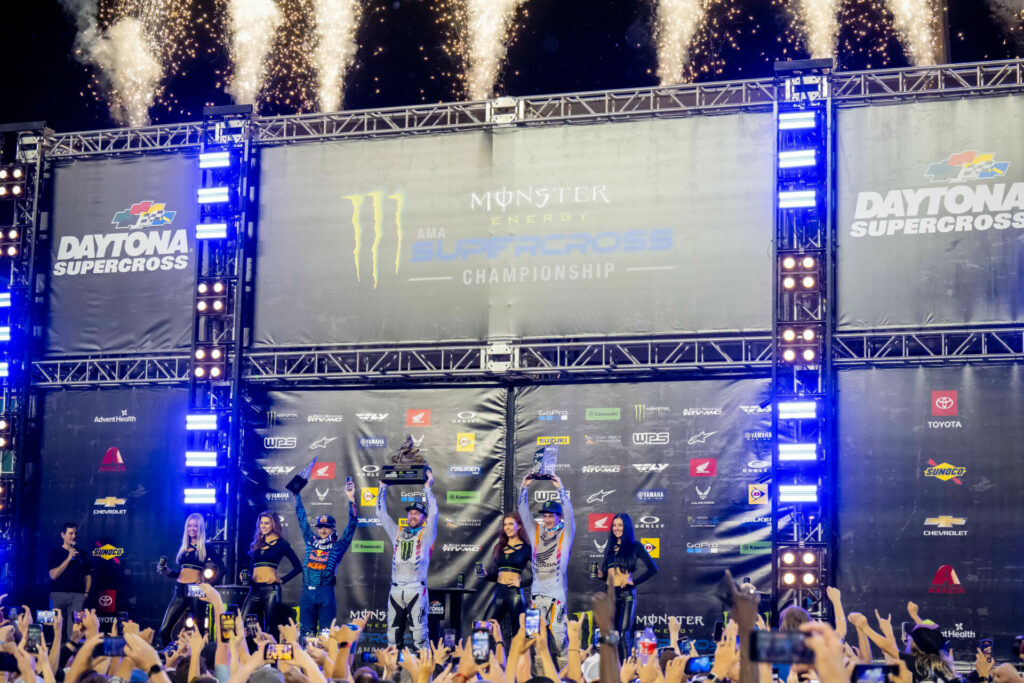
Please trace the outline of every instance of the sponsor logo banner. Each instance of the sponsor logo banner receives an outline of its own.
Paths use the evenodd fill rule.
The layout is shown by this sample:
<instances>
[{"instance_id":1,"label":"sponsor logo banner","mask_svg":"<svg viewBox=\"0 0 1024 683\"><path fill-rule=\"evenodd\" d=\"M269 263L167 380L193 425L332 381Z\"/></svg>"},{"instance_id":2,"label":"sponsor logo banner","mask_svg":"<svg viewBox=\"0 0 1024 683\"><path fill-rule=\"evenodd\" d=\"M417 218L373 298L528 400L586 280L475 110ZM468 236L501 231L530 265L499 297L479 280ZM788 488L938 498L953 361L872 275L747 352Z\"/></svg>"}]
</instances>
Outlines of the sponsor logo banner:
<instances>
[{"instance_id":1,"label":"sponsor logo banner","mask_svg":"<svg viewBox=\"0 0 1024 683\"><path fill-rule=\"evenodd\" d=\"M652 559L660 559L660 539L655 537L644 537L639 540L642 543Z\"/></svg>"},{"instance_id":2,"label":"sponsor logo banner","mask_svg":"<svg viewBox=\"0 0 1024 683\"><path fill-rule=\"evenodd\" d=\"M931 416L954 416L958 415L958 392L955 390L946 390L942 391L931 391Z\"/></svg>"},{"instance_id":3,"label":"sponsor logo banner","mask_svg":"<svg viewBox=\"0 0 1024 683\"><path fill-rule=\"evenodd\" d=\"M313 467L311 474L310 479L335 479L335 463L319 463Z\"/></svg>"},{"instance_id":4,"label":"sponsor logo banner","mask_svg":"<svg viewBox=\"0 0 1024 683\"><path fill-rule=\"evenodd\" d=\"M275 450L292 449L296 448L297 442L297 437L269 436L264 438L263 443L265 450Z\"/></svg>"},{"instance_id":5,"label":"sponsor logo banner","mask_svg":"<svg viewBox=\"0 0 1024 683\"><path fill-rule=\"evenodd\" d=\"M538 411L538 420L543 421L564 421L568 420L568 411L560 409L553 409L551 410L542 410Z\"/></svg>"},{"instance_id":6,"label":"sponsor logo banner","mask_svg":"<svg viewBox=\"0 0 1024 683\"><path fill-rule=\"evenodd\" d=\"M375 507L377 503L378 491L378 487L364 487L360 489L360 505L364 507Z\"/></svg>"},{"instance_id":7,"label":"sponsor logo banner","mask_svg":"<svg viewBox=\"0 0 1024 683\"><path fill-rule=\"evenodd\" d=\"M762 484L752 484L748 485L748 504L770 504L771 501L769 495L768 486L767 482Z\"/></svg>"},{"instance_id":8,"label":"sponsor logo banner","mask_svg":"<svg viewBox=\"0 0 1024 683\"><path fill-rule=\"evenodd\" d=\"M688 554L719 553L719 547L718 543L708 542L686 542L686 551Z\"/></svg>"},{"instance_id":9,"label":"sponsor logo banner","mask_svg":"<svg viewBox=\"0 0 1024 683\"><path fill-rule=\"evenodd\" d=\"M137 421L137 419L134 415L130 415L126 409L120 411L120 415L108 416L95 416L93 421L96 423L133 423Z\"/></svg>"},{"instance_id":10,"label":"sponsor logo banner","mask_svg":"<svg viewBox=\"0 0 1024 683\"><path fill-rule=\"evenodd\" d=\"M689 461L689 475L692 477L706 477L717 476L717 458L691 458Z\"/></svg>"},{"instance_id":11,"label":"sponsor logo banner","mask_svg":"<svg viewBox=\"0 0 1024 683\"><path fill-rule=\"evenodd\" d=\"M443 552L457 552L461 553L472 552L479 552L482 547L478 545L451 543L445 543L442 547Z\"/></svg>"},{"instance_id":12,"label":"sponsor logo banner","mask_svg":"<svg viewBox=\"0 0 1024 683\"><path fill-rule=\"evenodd\" d=\"M621 472L621 465L586 465L581 468L581 472L584 474L616 474Z\"/></svg>"},{"instance_id":13,"label":"sponsor logo banner","mask_svg":"<svg viewBox=\"0 0 1024 683\"><path fill-rule=\"evenodd\" d=\"M705 444L708 438L713 435L718 433L717 431L713 431L709 432L705 431L702 431L697 434L690 436L687 442L689 446L690 445Z\"/></svg>"},{"instance_id":14,"label":"sponsor logo banner","mask_svg":"<svg viewBox=\"0 0 1024 683\"><path fill-rule=\"evenodd\" d=\"M584 445L590 446L603 445L609 445L616 446L621 445L622 441L621 435L598 435L584 434Z\"/></svg>"},{"instance_id":15,"label":"sponsor logo banner","mask_svg":"<svg viewBox=\"0 0 1024 683\"><path fill-rule=\"evenodd\" d=\"M585 413L585 421L617 421L621 420L621 408L586 408Z\"/></svg>"},{"instance_id":16,"label":"sponsor logo banner","mask_svg":"<svg viewBox=\"0 0 1024 683\"><path fill-rule=\"evenodd\" d=\"M665 463L633 463L632 467L641 473L657 473L662 472L668 468L669 464Z\"/></svg>"},{"instance_id":17,"label":"sponsor logo banner","mask_svg":"<svg viewBox=\"0 0 1024 683\"><path fill-rule=\"evenodd\" d=\"M615 490L606 491L602 489L597 492L589 495L586 500L587 504L591 504L599 502L603 502L607 496L615 492Z\"/></svg>"},{"instance_id":18,"label":"sponsor logo banner","mask_svg":"<svg viewBox=\"0 0 1024 683\"><path fill-rule=\"evenodd\" d=\"M449 473L454 476L481 476L481 466L451 466L449 469Z\"/></svg>"},{"instance_id":19,"label":"sponsor logo banner","mask_svg":"<svg viewBox=\"0 0 1024 683\"><path fill-rule=\"evenodd\" d=\"M671 412L669 407L665 406L654 406L642 404L633 404L633 414L635 422L643 422L649 419L656 419L668 416Z\"/></svg>"},{"instance_id":20,"label":"sponsor logo banner","mask_svg":"<svg viewBox=\"0 0 1024 683\"><path fill-rule=\"evenodd\" d=\"M964 536L968 535L968 530L955 528L966 524L966 518L961 518L948 515L941 515L936 517L930 517L925 519L924 524L927 527L937 527L934 529L926 529L922 532L924 536Z\"/></svg>"},{"instance_id":21,"label":"sponsor logo banner","mask_svg":"<svg viewBox=\"0 0 1024 683\"><path fill-rule=\"evenodd\" d=\"M105 560L111 560L120 557L125 553L123 548L116 547L110 544L106 544L94 549L92 554L94 557L98 557Z\"/></svg>"},{"instance_id":22,"label":"sponsor logo banner","mask_svg":"<svg viewBox=\"0 0 1024 683\"><path fill-rule=\"evenodd\" d=\"M613 513L590 513L588 516L588 531L593 532L599 532L610 531L614 515Z\"/></svg>"},{"instance_id":23,"label":"sponsor logo banner","mask_svg":"<svg viewBox=\"0 0 1024 683\"><path fill-rule=\"evenodd\" d=\"M456 443L456 452L475 452L475 433L458 433Z\"/></svg>"},{"instance_id":24,"label":"sponsor logo banner","mask_svg":"<svg viewBox=\"0 0 1024 683\"><path fill-rule=\"evenodd\" d=\"M744 543L740 545L740 555L756 555L771 554L772 550L772 543L769 541L758 541L756 542Z\"/></svg>"},{"instance_id":25,"label":"sponsor logo banner","mask_svg":"<svg viewBox=\"0 0 1024 683\"><path fill-rule=\"evenodd\" d=\"M272 475L282 476L290 474L295 468L295 466L278 466L276 465L272 466L269 465L261 467L267 474Z\"/></svg>"},{"instance_id":26,"label":"sponsor logo banner","mask_svg":"<svg viewBox=\"0 0 1024 683\"><path fill-rule=\"evenodd\" d=\"M431 410L427 409L428 410L406 410L406 426L430 426L431 422Z\"/></svg>"},{"instance_id":27,"label":"sponsor logo banner","mask_svg":"<svg viewBox=\"0 0 1024 683\"><path fill-rule=\"evenodd\" d=\"M958 485L963 485L960 477L964 476L966 472L966 468L952 465L945 462L937 464L933 460L929 459L927 463L931 466L924 470L924 476L936 478L942 481L952 481Z\"/></svg>"},{"instance_id":28,"label":"sponsor logo banner","mask_svg":"<svg viewBox=\"0 0 1024 683\"><path fill-rule=\"evenodd\" d=\"M329 444L336 440L339 437L323 437L318 439L311 444L309 448L310 450L321 449L326 449Z\"/></svg>"},{"instance_id":29,"label":"sponsor logo banner","mask_svg":"<svg viewBox=\"0 0 1024 683\"><path fill-rule=\"evenodd\" d=\"M354 540L352 544L352 551L356 553L381 553L385 552L385 545L383 541L372 541Z\"/></svg>"},{"instance_id":30,"label":"sponsor logo banner","mask_svg":"<svg viewBox=\"0 0 1024 683\"><path fill-rule=\"evenodd\" d=\"M126 469L122 455L120 451L117 447L109 447L104 455L99 470L101 472L124 472Z\"/></svg>"},{"instance_id":31,"label":"sponsor logo banner","mask_svg":"<svg viewBox=\"0 0 1024 683\"><path fill-rule=\"evenodd\" d=\"M389 415L388 413L358 412L355 415L359 421L369 423L379 423L385 421Z\"/></svg>"},{"instance_id":32,"label":"sponsor logo banner","mask_svg":"<svg viewBox=\"0 0 1024 683\"><path fill-rule=\"evenodd\" d=\"M361 448L368 449L385 448L387 444L387 441L386 437L380 436L373 436L369 437L359 437L359 444Z\"/></svg>"},{"instance_id":33,"label":"sponsor logo banner","mask_svg":"<svg viewBox=\"0 0 1024 683\"><path fill-rule=\"evenodd\" d=\"M343 421L343 415L337 414L310 414L306 419L307 423L339 423Z\"/></svg>"},{"instance_id":34,"label":"sponsor logo banner","mask_svg":"<svg viewBox=\"0 0 1024 683\"><path fill-rule=\"evenodd\" d=\"M446 501L450 504L479 504L481 501L481 495L479 491L448 491Z\"/></svg>"},{"instance_id":35,"label":"sponsor logo banner","mask_svg":"<svg viewBox=\"0 0 1024 683\"><path fill-rule=\"evenodd\" d=\"M670 440L670 436L669 432L640 432L632 434L632 443L635 445L661 445L668 444Z\"/></svg>"},{"instance_id":36,"label":"sponsor logo banner","mask_svg":"<svg viewBox=\"0 0 1024 683\"><path fill-rule=\"evenodd\" d=\"M95 499L93 515L125 515L126 511L125 507L126 503L126 499L109 496L108 497Z\"/></svg>"},{"instance_id":37,"label":"sponsor logo banner","mask_svg":"<svg viewBox=\"0 0 1024 683\"><path fill-rule=\"evenodd\" d=\"M954 569L951 565L941 565L936 572L929 589L929 593L942 594L964 594L965 591Z\"/></svg>"},{"instance_id":38,"label":"sponsor logo banner","mask_svg":"<svg viewBox=\"0 0 1024 683\"><path fill-rule=\"evenodd\" d=\"M570 436L542 436L537 438L537 445L570 445Z\"/></svg>"},{"instance_id":39,"label":"sponsor logo banner","mask_svg":"<svg viewBox=\"0 0 1024 683\"><path fill-rule=\"evenodd\" d=\"M641 489L636 492L635 498L638 503L657 503L664 502L666 495L666 491L663 489Z\"/></svg>"}]
</instances>

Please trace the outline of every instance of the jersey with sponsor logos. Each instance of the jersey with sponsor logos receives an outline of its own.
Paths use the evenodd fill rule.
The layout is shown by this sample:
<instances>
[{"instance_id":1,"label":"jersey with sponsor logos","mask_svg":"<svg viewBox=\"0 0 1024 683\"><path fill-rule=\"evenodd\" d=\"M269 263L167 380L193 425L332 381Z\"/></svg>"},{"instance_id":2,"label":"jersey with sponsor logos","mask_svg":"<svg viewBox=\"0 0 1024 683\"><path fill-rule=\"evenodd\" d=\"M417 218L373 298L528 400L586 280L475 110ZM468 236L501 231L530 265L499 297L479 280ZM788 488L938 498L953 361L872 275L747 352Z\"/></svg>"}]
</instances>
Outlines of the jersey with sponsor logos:
<instances>
[{"instance_id":1,"label":"jersey with sponsor logos","mask_svg":"<svg viewBox=\"0 0 1024 683\"><path fill-rule=\"evenodd\" d=\"M552 531L545 530L542 525L533 520L532 533L527 534L533 538L532 572L533 576L531 594L558 598L564 602L567 592L567 571L571 549L575 534L575 521L572 507L564 488L559 490L564 515L561 524ZM534 519L530 511L527 487L521 487L518 502L520 517L528 530L531 525L530 521Z\"/></svg>"},{"instance_id":2,"label":"jersey with sponsor logos","mask_svg":"<svg viewBox=\"0 0 1024 683\"><path fill-rule=\"evenodd\" d=\"M388 487L383 487L378 495L376 511L382 526L393 543L392 583L398 585L415 584L420 583L426 585L432 547L436 538L438 509L431 487L424 487L424 495L427 511L427 515L422 525L414 530L407 526L401 527L388 515L385 500Z\"/></svg>"},{"instance_id":3,"label":"jersey with sponsor logos","mask_svg":"<svg viewBox=\"0 0 1024 683\"><path fill-rule=\"evenodd\" d=\"M321 539L313 530L306 515L300 494L296 493L295 498L296 513L306 546L306 557L303 566L303 581L306 586L334 585L336 581L335 574L341 559L351 544L358 522L358 517L354 502L349 502L349 515L347 524L340 538L335 531L325 539Z\"/></svg>"}]
</instances>

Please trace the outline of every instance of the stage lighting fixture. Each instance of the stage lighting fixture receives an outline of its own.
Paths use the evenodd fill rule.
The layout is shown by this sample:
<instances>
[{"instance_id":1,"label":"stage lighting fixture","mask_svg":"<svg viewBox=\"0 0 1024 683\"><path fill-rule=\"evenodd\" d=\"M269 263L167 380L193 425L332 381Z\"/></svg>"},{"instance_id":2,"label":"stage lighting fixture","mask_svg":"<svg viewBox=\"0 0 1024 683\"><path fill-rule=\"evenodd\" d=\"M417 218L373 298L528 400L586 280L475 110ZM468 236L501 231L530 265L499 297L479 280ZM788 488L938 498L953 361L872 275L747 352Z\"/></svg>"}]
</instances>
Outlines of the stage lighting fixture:
<instances>
[{"instance_id":1,"label":"stage lighting fixture","mask_svg":"<svg viewBox=\"0 0 1024 683\"><path fill-rule=\"evenodd\" d=\"M810 208L816 206L816 190L801 190L781 191L778 193L779 209L806 208Z\"/></svg>"},{"instance_id":2,"label":"stage lighting fixture","mask_svg":"<svg viewBox=\"0 0 1024 683\"><path fill-rule=\"evenodd\" d=\"M18 251L17 247L16 247L12 245L8 247L6 251L6 255L10 257L13 257L17 255Z\"/></svg>"},{"instance_id":3,"label":"stage lighting fixture","mask_svg":"<svg viewBox=\"0 0 1024 683\"><path fill-rule=\"evenodd\" d=\"M805 572L802 576L802 581L803 585L808 587L813 586L817 584L817 577L815 573L809 572Z\"/></svg>"},{"instance_id":4,"label":"stage lighting fixture","mask_svg":"<svg viewBox=\"0 0 1024 683\"><path fill-rule=\"evenodd\" d=\"M815 564L817 560L817 556L814 552L807 550L802 553L801 558L801 562L806 566L810 566Z\"/></svg>"},{"instance_id":5,"label":"stage lighting fixture","mask_svg":"<svg viewBox=\"0 0 1024 683\"><path fill-rule=\"evenodd\" d=\"M788 276L783 279L782 284L783 288L789 290L794 289L796 282L793 277Z\"/></svg>"},{"instance_id":6,"label":"stage lighting fixture","mask_svg":"<svg viewBox=\"0 0 1024 683\"><path fill-rule=\"evenodd\" d=\"M204 314L222 314L227 312L227 289L223 281L214 281L200 282L197 287L198 297L196 303L196 308L199 313Z\"/></svg>"},{"instance_id":7,"label":"stage lighting fixture","mask_svg":"<svg viewBox=\"0 0 1024 683\"><path fill-rule=\"evenodd\" d=\"M7 166L5 167L0 167L0 198L17 199L27 191L25 170L19 166Z\"/></svg>"},{"instance_id":8,"label":"stage lighting fixture","mask_svg":"<svg viewBox=\"0 0 1024 683\"><path fill-rule=\"evenodd\" d=\"M0 377L9 377L9 362L0 362Z\"/></svg>"},{"instance_id":9,"label":"stage lighting fixture","mask_svg":"<svg viewBox=\"0 0 1024 683\"><path fill-rule=\"evenodd\" d=\"M185 455L186 457L186 467L217 467L217 451L187 451Z\"/></svg>"},{"instance_id":10,"label":"stage lighting fixture","mask_svg":"<svg viewBox=\"0 0 1024 683\"><path fill-rule=\"evenodd\" d=\"M0 291L0 308L5 308L11 306L11 291Z\"/></svg>"},{"instance_id":11,"label":"stage lighting fixture","mask_svg":"<svg viewBox=\"0 0 1024 683\"><path fill-rule=\"evenodd\" d=\"M210 374L211 378L219 378L222 374L222 369L218 366L214 366L210 368Z\"/></svg>"},{"instance_id":12,"label":"stage lighting fixture","mask_svg":"<svg viewBox=\"0 0 1024 683\"><path fill-rule=\"evenodd\" d=\"M197 366L194 371L194 375L199 378L201 378L205 376L205 368L202 366Z\"/></svg>"},{"instance_id":13,"label":"stage lighting fixture","mask_svg":"<svg viewBox=\"0 0 1024 683\"><path fill-rule=\"evenodd\" d=\"M218 348L213 348L210 353L210 357L214 360L218 360L223 356L222 351Z\"/></svg>"},{"instance_id":14,"label":"stage lighting fixture","mask_svg":"<svg viewBox=\"0 0 1024 683\"><path fill-rule=\"evenodd\" d=\"M218 417L216 413L200 413L198 414L187 414L186 419L186 429L189 431L211 431L217 429Z\"/></svg>"},{"instance_id":15,"label":"stage lighting fixture","mask_svg":"<svg viewBox=\"0 0 1024 683\"><path fill-rule=\"evenodd\" d=\"M814 419L817 415L817 403L813 401L796 400L798 401L787 401L779 403L779 418L784 419Z\"/></svg>"},{"instance_id":16,"label":"stage lighting fixture","mask_svg":"<svg viewBox=\"0 0 1024 683\"><path fill-rule=\"evenodd\" d=\"M226 223L205 223L196 225L196 239L226 239L228 234L228 227Z\"/></svg>"},{"instance_id":17,"label":"stage lighting fixture","mask_svg":"<svg viewBox=\"0 0 1024 683\"><path fill-rule=\"evenodd\" d=\"M10 341L11 337L11 330L10 326L0 326L0 342Z\"/></svg>"},{"instance_id":18,"label":"stage lighting fixture","mask_svg":"<svg viewBox=\"0 0 1024 683\"><path fill-rule=\"evenodd\" d=\"M186 616L184 625L186 630L191 630L195 628L195 621L191 614Z\"/></svg>"},{"instance_id":19,"label":"stage lighting fixture","mask_svg":"<svg viewBox=\"0 0 1024 683\"><path fill-rule=\"evenodd\" d=\"M790 349L785 349L782 354L783 358L786 362L791 362L795 360L796 354L794 350Z\"/></svg>"},{"instance_id":20,"label":"stage lighting fixture","mask_svg":"<svg viewBox=\"0 0 1024 683\"><path fill-rule=\"evenodd\" d=\"M217 490L214 488L184 488L184 502L186 505L195 504L217 504Z\"/></svg>"},{"instance_id":21,"label":"stage lighting fixture","mask_svg":"<svg viewBox=\"0 0 1024 683\"><path fill-rule=\"evenodd\" d=\"M9 416L5 415L3 418L0 418L0 449L9 449L12 447L13 421Z\"/></svg>"},{"instance_id":22,"label":"stage lighting fixture","mask_svg":"<svg viewBox=\"0 0 1024 683\"><path fill-rule=\"evenodd\" d=\"M817 503L818 499L817 485L813 484L806 485L800 484L781 484L778 486L779 498L779 502L786 503L797 503L801 502L812 503Z\"/></svg>"},{"instance_id":23,"label":"stage lighting fixture","mask_svg":"<svg viewBox=\"0 0 1024 683\"><path fill-rule=\"evenodd\" d=\"M815 331L811 328L805 328L801 334L802 338L806 341L810 342L814 340L816 336Z\"/></svg>"},{"instance_id":24,"label":"stage lighting fixture","mask_svg":"<svg viewBox=\"0 0 1024 683\"><path fill-rule=\"evenodd\" d=\"M810 256L805 256L802 260L801 264L804 269L810 269L814 268L815 264L815 259Z\"/></svg>"},{"instance_id":25,"label":"stage lighting fixture","mask_svg":"<svg viewBox=\"0 0 1024 683\"><path fill-rule=\"evenodd\" d=\"M200 294L204 294L208 292L209 290L209 286L205 283L199 283L197 289Z\"/></svg>"},{"instance_id":26,"label":"stage lighting fixture","mask_svg":"<svg viewBox=\"0 0 1024 683\"><path fill-rule=\"evenodd\" d=\"M223 283L218 281L213 284L213 293L220 293L224 291L225 287Z\"/></svg>"},{"instance_id":27,"label":"stage lighting fixture","mask_svg":"<svg viewBox=\"0 0 1024 683\"><path fill-rule=\"evenodd\" d=\"M197 195L197 201L200 205L209 204L225 203L229 202L230 198L229 188L226 186L218 186L220 187L202 188L199 189Z\"/></svg>"},{"instance_id":28,"label":"stage lighting fixture","mask_svg":"<svg viewBox=\"0 0 1024 683\"><path fill-rule=\"evenodd\" d=\"M781 579L784 585L789 586L793 586L796 582L796 576L795 572L790 571L786 571L781 575Z\"/></svg>"},{"instance_id":29,"label":"stage lighting fixture","mask_svg":"<svg viewBox=\"0 0 1024 683\"><path fill-rule=\"evenodd\" d=\"M791 565L795 564L796 560L796 555L792 550L787 550L781 554L781 560L784 565Z\"/></svg>"},{"instance_id":30,"label":"stage lighting fixture","mask_svg":"<svg viewBox=\"0 0 1024 683\"><path fill-rule=\"evenodd\" d=\"M803 277L801 281L802 286L806 289L810 289L814 287L816 282L814 277L808 275Z\"/></svg>"},{"instance_id":31,"label":"stage lighting fixture","mask_svg":"<svg viewBox=\"0 0 1024 683\"><path fill-rule=\"evenodd\" d=\"M784 462L799 461L812 461L817 460L817 445L812 443L806 444L779 444L779 460Z\"/></svg>"},{"instance_id":32,"label":"stage lighting fixture","mask_svg":"<svg viewBox=\"0 0 1024 683\"><path fill-rule=\"evenodd\" d=\"M814 148L802 150L779 152L778 159L779 169L802 168L809 167L815 165L817 160L817 154Z\"/></svg>"},{"instance_id":33,"label":"stage lighting fixture","mask_svg":"<svg viewBox=\"0 0 1024 683\"><path fill-rule=\"evenodd\" d=\"M14 240L18 238L19 234L17 230L15 229L10 229L7 234L7 238L10 240Z\"/></svg>"},{"instance_id":34,"label":"stage lighting fixture","mask_svg":"<svg viewBox=\"0 0 1024 683\"><path fill-rule=\"evenodd\" d=\"M815 350L811 349L804 349L802 356L804 361L810 362L814 360L816 356Z\"/></svg>"},{"instance_id":35,"label":"stage lighting fixture","mask_svg":"<svg viewBox=\"0 0 1024 683\"><path fill-rule=\"evenodd\" d=\"M201 169L224 168L231 166L231 152L223 151L221 152L208 152L200 154L199 159L199 165Z\"/></svg>"},{"instance_id":36,"label":"stage lighting fixture","mask_svg":"<svg viewBox=\"0 0 1024 683\"><path fill-rule=\"evenodd\" d=\"M816 112L813 111L781 112L778 117L778 130L791 130L810 129L816 127Z\"/></svg>"},{"instance_id":37,"label":"stage lighting fixture","mask_svg":"<svg viewBox=\"0 0 1024 683\"><path fill-rule=\"evenodd\" d=\"M791 270L795 267L796 263L796 259L791 256L785 256L782 261L782 265L783 269L787 270Z\"/></svg>"},{"instance_id":38,"label":"stage lighting fixture","mask_svg":"<svg viewBox=\"0 0 1024 683\"><path fill-rule=\"evenodd\" d=\"M195 354L195 358L198 360L202 360L204 359L206 355L206 351L204 349L200 348L196 350Z\"/></svg>"},{"instance_id":39,"label":"stage lighting fixture","mask_svg":"<svg viewBox=\"0 0 1024 683\"><path fill-rule=\"evenodd\" d=\"M796 333L794 329L790 328L787 328L783 331L782 336L785 341L794 341L796 337Z\"/></svg>"},{"instance_id":40,"label":"stage lighting fixture","mask_svg":"<svg viewBox=\"0 0 1024 683\"><path fill-rule=\"evenodd\" d=\"M207 310L208 306L207 302L203 300L200 300L202 301L197 302L197 310L201 312L205 312Z\"/></svg>"}]
</instances>

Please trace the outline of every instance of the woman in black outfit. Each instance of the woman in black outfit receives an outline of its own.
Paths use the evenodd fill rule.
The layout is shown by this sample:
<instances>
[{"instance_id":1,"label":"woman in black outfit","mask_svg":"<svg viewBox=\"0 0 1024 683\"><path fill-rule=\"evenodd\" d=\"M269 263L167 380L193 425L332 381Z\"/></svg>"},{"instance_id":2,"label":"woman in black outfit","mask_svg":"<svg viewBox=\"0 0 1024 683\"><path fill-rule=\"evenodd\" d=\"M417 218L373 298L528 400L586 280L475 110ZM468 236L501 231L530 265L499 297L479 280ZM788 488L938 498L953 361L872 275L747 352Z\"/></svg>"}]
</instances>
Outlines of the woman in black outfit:
<instances>
[{"instance_id":1,"label":"woman in black outfit","mask_svg":"<svg viewBox=\"0 0 1024 683\"><path fill-rule=\"evenodd\" d=\"M212 545L206 542L205 529L205 520L201 514L195 513L187 517L185 524L181 546L176 557L176 562L180 568L173 572L165 563L157 567L159 573L176 579L175 589L171 600L167 607L159 632L161 642L164 646L171 642L171 631L186 609L190 611L200 632L206 633L205 616L207 612L206 603L196 597L189 597L187 593L188 586L204 582L202 575L204 568L211 563L222 573L223 567L219 556Z\"/></svg>"},{"instance_id":2,"label":"woman in black outfit","mask_svg":"<svg viewBox=\"0 0 1024 683\"><path fill-rule=\"evenodd\" d=\"M260 615L264 632L275 633L277 609L281 602L281 585L302 573L302 566L298 557L288 542L282 537L283 531L279 519L273 512L268 510L259 515L255 535L249 553L252 558L252 568L250 590L242 607L242 618L252 613ZM291 571L282 578L277 576L277 568L283 558L288 558L292 567Z\"/></svg>"},{"instance_id":3,"label":"woman in black outfit","mask_svg":"<svg viewBox=\"0 0 1024 683\"><path fill-rule=\"evenodd\" d=\"M489 570L484 570L483 578L496 584L494 593L485 614L484 620L495 619L500 624L505 615L509 614L512 620L512 634L518 630L519 616L525 612L526 604L522 589L529 585L530 581L523 578L523 571L531 565L532 551L518 514L509 514L504 517L499 539L495 545Z\"/></svg>"},{"instance_id":4,"label":"woman in black outfit","mask_svg":"<svg viewBox=\"0 0 1024 683\"><path fill-rule=\"evenodd\" d=\"M615 587L615 607L614 628L621 634L618 647L620 660L624 660L632 649L633 629L636 612L636 588L656 574L658 569L645 547L634 539L634 528L630 515L621 512L614 517L605 550L604 557L598 572L598 577L604 580L610 573ZM641 574L635 575L639 562L645 566Z\"/></svg>"}]
</instances>

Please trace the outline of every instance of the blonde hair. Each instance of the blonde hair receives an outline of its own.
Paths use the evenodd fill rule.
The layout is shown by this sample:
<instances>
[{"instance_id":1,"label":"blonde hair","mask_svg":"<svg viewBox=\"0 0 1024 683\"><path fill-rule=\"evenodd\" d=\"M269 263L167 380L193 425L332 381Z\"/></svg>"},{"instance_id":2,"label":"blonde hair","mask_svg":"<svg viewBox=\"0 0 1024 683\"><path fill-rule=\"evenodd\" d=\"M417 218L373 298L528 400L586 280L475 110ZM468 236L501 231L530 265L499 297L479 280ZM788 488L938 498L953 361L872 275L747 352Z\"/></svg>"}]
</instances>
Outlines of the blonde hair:
<instances>
[{"instance_id":1,"label":"blonde hair","mask_svg":"<svg viewBox=\"0 0 1024 683\"><path fill-rule=\"evenodd\" d=\"M189 545L188 526L189 522L193 520L197 521L198 525L198 532L195 541L197 557L200 562L205 562L206 558L206 554L205 519L200 513L193 513L186 518L183 532L182 543L176 558L177 562L180 563L182 557L188 550Z\"/></svg>"}]
</instances>

